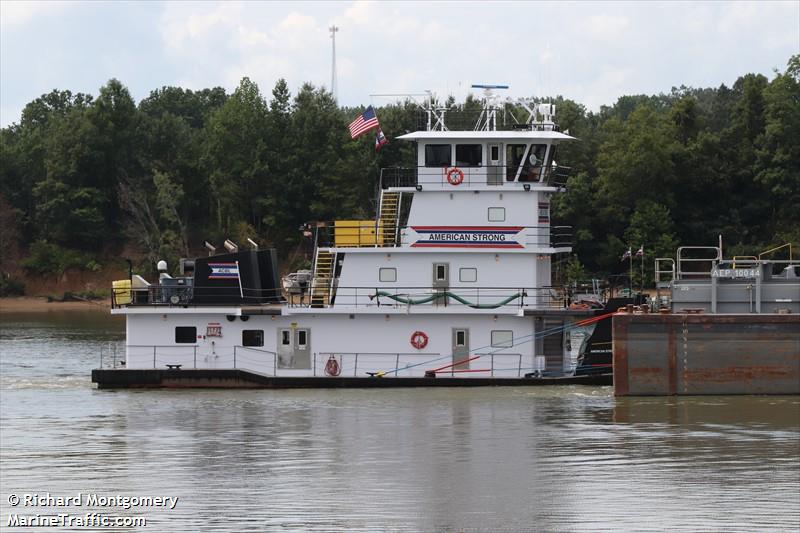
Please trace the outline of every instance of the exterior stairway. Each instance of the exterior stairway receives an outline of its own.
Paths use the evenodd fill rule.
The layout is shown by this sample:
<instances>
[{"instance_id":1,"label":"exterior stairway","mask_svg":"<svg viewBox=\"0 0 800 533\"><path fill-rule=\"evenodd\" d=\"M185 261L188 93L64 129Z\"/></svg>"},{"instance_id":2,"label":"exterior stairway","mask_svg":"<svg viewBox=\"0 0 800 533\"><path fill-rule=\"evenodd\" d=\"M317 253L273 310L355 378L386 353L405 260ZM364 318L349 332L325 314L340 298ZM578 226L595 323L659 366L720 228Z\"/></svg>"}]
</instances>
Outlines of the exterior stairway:
<instances>
[{"instance_id":1,"label":"exterior stairway","mask_svg":"<svg viewBox=\"0 0 800 533\"><path fill-rule=\"evenodd\" d=\"M322 250L317 248L314 265L314 274L311 287L311 307L322 308L327 306L330 302L331 290L334 272L335 252L328 250Z\"/></svg>"},{"instance_id":2,"label":"exterior stairway","mask_svg":"<svg viewBox=\"0 0 800 533\"><path fill-rule=\"evenodd\" d=\"M379 226L378 231L378 245L385 247L392 247L397 245L397 238L401 199L401 192L388 192L384 190L381 193L380 208L378 222Z\"/></svg>"}]
</instances>

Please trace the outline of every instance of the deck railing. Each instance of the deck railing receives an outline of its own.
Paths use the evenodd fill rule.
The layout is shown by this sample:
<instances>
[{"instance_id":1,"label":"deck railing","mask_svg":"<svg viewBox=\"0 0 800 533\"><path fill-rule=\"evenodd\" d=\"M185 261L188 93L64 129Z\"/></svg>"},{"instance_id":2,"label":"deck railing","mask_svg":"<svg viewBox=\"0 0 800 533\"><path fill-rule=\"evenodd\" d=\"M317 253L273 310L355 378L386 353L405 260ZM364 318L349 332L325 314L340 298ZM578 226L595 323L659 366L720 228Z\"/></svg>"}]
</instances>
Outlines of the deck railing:
<instances>
[{"instance_id":1,"label":"deck railing","mask_svg":"<svg viewBox=\"0 0 800 533\"><path fill-rule=\"evenodd\" d=\"M390 167L381 169L380 185L382 189L393 188L414 188L418 190L429 188L443 188L449 190L456 190L460 188L483 187L510 187L519 188L538 186L547 186L564 187L571 172L571 168L562 166L534 166L526 165L520 170L515 166L492 165L474 166L455 166L437 167Z\"/></svg>"},{"instance_id":2,"label":"deck railing","mask_svg":"<svg viewBox=\"0 0 800 533\"><path fill-rule=\"evenodd\" d=\"M185 286L176 291L176 287L172 285L166 286L158 284L152 284L146 287L129 289L111 288L111 304L113 309L131 306L185 307L208 306L215 306L262 305L266 299L277 304L284 302L284 295L282 289L259 289L242 287L242 291L228 287L206 286ZM202 303L195 302L195 295L197 291L202 291Z\"/></svg>"},{"instance_id":3,"label":"deck railing","mask_svg":"<svg viewBox=\"0 0 800 533\"><path fill-rule=\"evenodd\" d=\"M568 299L566 287L467 287L461 284L444 289L427 286L395 286L391 285L355 286L338 285L338 281L332 285L325 307L384 308L388 309L416 307L437 308L472 308L476 309L543 308L552 309L566 307ZM247 289L244 298L231 299L228 288L207 287L208 292L219 291L219 296L203 303L183 302L175 304L164 298L149 299L145 295L158 294L159 286L141 290L142 295L138 296L135 288L131 299L127 295L121 302L118 294L112 293L112 308L151 306L155 307L171 307L224 306L235 307L251 305L259 307L267 294L275 295L278 289ZM282 303L293 308L311 307L311 290L307 290L289 294Z\"/></svg>"},{"instance_id":4,"label":"deck railing","mask_svg":"<svg viewBox=\"0 0 800 533\"><path fill-rule=\"evenodd\" d=\"M257 347L237 345L230 347L202 347L196 344L184 344L182 345L124 345L128 358L136 361L136 368L142 368L141 361L146 361L149 368L151 360L153 369L165 368L186 369L226 368L255 370L261 372L270 367L276 374L278 367L278 358L276 352ZM114 353L113 368L124 366L125 355L121 353ZM109 366L110 362L101 352L100 369Z\"/></svg>"},{"instance_id":5,"label":"deck railing","mask_svg":"<svg viewBox=\"0 0 800 533\"><path fill-rule=\"evenodd\" d=\"M502 351L502 349L473 353L465 358L437 352L350 352L330 351L313 353L309 368L281 368L279 353L258 347L237 346L213 348L214 352L208 352L209 347L196 345L179 346L171 345L126 345L133 369L144 368L181 370L198 369L240 369L274 376L285 375L296 375L297 371L310 370L313 377L355 377L372 375L387 378L420 375L438 368L447 367L435 373L439 375L455 376L464 373L483 373L493 377L513 376L520 377L527 368L523 366L523 354ZM100 368L124 368L124 354L121 358L110 361L101 357ZM462 368L463 359L470 359L469 368Z\"/></svg>"},{"instance_id":6,"label":"deck railing","mask_svg":"<svg viewBox=\"0 0 800 533\"><path fill-rule=\"evenodd\" d=\"M548 309L558 309L567 307L567 292L561 287L466 287L462 285L446 288L385 286L334 286L327 308L331 306L362 309L377 308L393 309L424 308L428 309L467 308L488 310L497 309L521 309L525 308ZM288 304L293 307L310 307L310 295L303 295L300 300L294 299Z\"/></svg>"}]
</instances>

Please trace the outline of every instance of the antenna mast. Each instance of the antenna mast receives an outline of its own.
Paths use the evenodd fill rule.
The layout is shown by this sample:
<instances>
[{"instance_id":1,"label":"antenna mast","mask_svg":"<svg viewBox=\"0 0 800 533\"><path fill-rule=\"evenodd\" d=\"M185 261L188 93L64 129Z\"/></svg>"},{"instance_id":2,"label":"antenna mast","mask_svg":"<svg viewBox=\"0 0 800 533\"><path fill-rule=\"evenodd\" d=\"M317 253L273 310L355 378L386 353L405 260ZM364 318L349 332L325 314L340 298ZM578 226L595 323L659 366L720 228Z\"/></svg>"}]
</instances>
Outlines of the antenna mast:
<instances>
[{"instance_id":1,"label":"antenna mast","mask_svg":"<svg viewBox=\"0 0 800 533\"><path fill-rule=\"evenodd\" d=\"M337 92L336 61L335 35L339 30L338 26L332 25L329 29L331 35L332 43L332 61L331 84L331 91L334 101L338 101Z\"/></svg>"}]
</instances>

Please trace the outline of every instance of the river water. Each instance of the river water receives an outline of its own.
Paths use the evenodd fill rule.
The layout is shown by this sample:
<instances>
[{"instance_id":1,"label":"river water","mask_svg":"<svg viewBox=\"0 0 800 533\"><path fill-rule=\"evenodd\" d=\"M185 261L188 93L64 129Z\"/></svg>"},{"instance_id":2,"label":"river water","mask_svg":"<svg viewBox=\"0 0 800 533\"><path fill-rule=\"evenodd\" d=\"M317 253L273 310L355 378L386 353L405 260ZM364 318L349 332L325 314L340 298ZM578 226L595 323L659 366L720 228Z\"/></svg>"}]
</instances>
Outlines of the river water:
<instances>
[{"instance_id":1,"label":"river water","mask_svg":"<svg viewBox=\"0 0 800 533\"><path fill-rule=\"evenodd\" d=\"M387 390L204 391L97 391L90 382L90 370L98 364L101 347L124 342L124 323L100 312L0 315L0 529L5 529L12 514L101 513L111 516L144 517L148 525L125 531L580 531L617 530L646 531L798 531L800 527L800 397L746 397L614 398L610 387L565 387ZM178 497L174 507L85 505L89 496ZM84 507L35 507L9 504L12 495L24 495L81 496Z\"/></svg>"}]
</instances>

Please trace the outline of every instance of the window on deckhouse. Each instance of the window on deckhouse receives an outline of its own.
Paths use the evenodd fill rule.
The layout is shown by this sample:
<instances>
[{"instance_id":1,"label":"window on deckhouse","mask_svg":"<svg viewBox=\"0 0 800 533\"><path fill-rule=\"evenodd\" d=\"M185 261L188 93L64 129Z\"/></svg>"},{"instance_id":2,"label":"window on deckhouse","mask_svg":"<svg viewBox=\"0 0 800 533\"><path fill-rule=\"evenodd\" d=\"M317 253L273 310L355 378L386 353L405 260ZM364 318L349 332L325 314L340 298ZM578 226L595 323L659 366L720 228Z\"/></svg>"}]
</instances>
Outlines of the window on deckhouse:
<instances>
[{"instance_id":1,"label":"window on deckhouse","mask_svg":"<svg viewBox=\"0 0 800 533\"><path fill-rule=\"evenodd\" d=\"M506 177L507 181L514 181L521 163L526 151L527 145L523 144L508 144L506 147Z\"/></svg>"},{"instance_id":2,"label":"window on deckhouse","mask_svg":"<svg viewBox=\"0 0 800 533\"><path fill-rule=\"evenodd\" d=\"M456 157L456 166L462 166L466 167L473 166L481 166L482 162L482 144L457 144L455 149Z\"/></svg>"},{"instance_id":3,"label":"window on deckhouse","mask_svg":"<svg viewBox=\"0 0 800 533\"><path fill-rule=\"evenodd\" d=\"M451 166L452 159L451 155L451 145L447 144L429 144L425 146L425 167L444 167Z\"/></svg>"}]
</instances>

